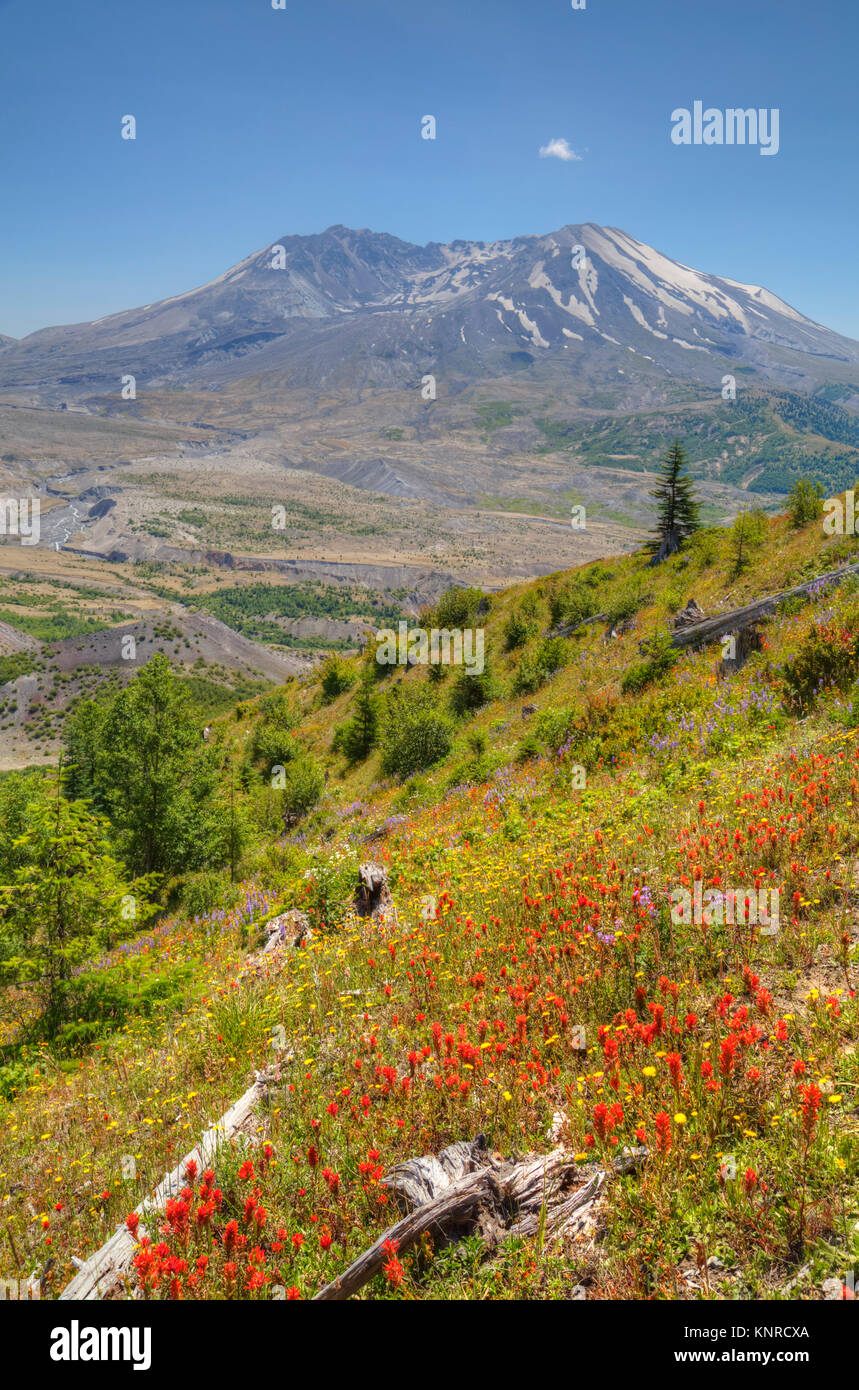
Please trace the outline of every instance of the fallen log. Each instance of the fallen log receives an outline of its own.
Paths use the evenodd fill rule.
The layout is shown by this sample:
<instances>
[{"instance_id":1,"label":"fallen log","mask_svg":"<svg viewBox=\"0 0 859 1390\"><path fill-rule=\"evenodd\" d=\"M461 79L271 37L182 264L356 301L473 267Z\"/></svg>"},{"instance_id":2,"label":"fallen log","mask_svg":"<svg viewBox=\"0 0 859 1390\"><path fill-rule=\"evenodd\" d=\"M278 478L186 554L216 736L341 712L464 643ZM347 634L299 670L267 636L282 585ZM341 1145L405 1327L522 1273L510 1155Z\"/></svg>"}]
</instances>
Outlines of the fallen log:
<instances>
[{"instance_id":1,"label":"fallen log","mask_svg":"<svg viewBox=\"0 0 859 1390\"><path fill-rule=\"evenodd\" d=\"M383 1181L401 1203L413 1208L383 1233L347 1270L316 1293L314 1301L344 1301L379 1273L388 1257L391 1241L401 1253L427 1231L447 1239L459 1230L478 1229L490 1248L502 1237L534 1235L541 1226L554 1239L582 1228L593 1215L606 1181L606 1171L597 1167L572 1194L569 1188L581 1171L568 1149L558 1148L545 1155L531 1155L520 1161L508 1161L488 1151L481 1135L471 1144L461 1142L446 1149L439 1155L414 1159L393 1169ZM647 1154L643 1148L615 1159L615 1172L631 1171Z\"/></svg>"},{"instance_id":2,"label":"fallen log","mask_svg":"<svg viewBox=\"0 0 859 1390\"><path fill-rule=\"evenodd\" d=\"M575 622L571 624L561 625L550 630L548 635L553 636L568 637L580 629L595 623L608 620L608 613L602 612Z\"/></svg>"},{"instance_id":3,"label":"fallen log","mask_svg":"<svg viewBox=\"0 0 859 1390\"><path fill-rule=\"evenodd\" d=\"M151 1196L140 1203L134 1210L141 1219L136 1238L123 1223L97 1252L85 1262L59 1296L60 1300L90 1301L104 1298L124 1277L130 1268L140 1237L148 1233L145 1224L147 1216L159 1217L170 1198L178 1194L187 1183L186 1166L193 1160L201 1170L210 1165L220 1147L239 1133L275 1078L273 1071L258 1074L253 1084L231 1108L207 1130L197 1146L186 1155L172 1172L165 1177Z\"/></svg>"},{"instance_id":4,"label":"fallen log","mask_svg":"<svg viewBox=\"0 0 859 1390\"><path fill-rule=\"evenodd\" d=\"M678 648L702 645L741 629L752 625L773 612L780 602L793 597L806 596L818 585L838 583L852 575L859 575L859 564L854 564L820 575L814 579L714 617L680 628L671 634L671 644Z\"/></svg>"}]
</instances>

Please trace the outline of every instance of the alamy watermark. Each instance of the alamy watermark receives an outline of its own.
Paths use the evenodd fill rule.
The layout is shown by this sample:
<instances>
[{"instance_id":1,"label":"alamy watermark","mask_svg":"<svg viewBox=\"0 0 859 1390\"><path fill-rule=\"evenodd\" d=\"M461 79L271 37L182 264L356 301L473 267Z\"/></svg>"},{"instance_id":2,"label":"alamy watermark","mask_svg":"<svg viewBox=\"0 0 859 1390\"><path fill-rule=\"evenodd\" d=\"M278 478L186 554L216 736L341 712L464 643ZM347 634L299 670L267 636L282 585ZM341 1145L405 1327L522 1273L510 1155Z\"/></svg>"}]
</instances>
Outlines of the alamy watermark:
<instances>
[{"instance_id":1,"label":"alamy watermark","mask_svg":"<svg viewBox=\"0 0 859 1390\"><path fill-rule=\"evenodd\" d=\"M50 1360L57 1362L123 1361L132 1363L134 1370L148 1370L151 1365L151 1327L114 1326L110 1327L81 1326L79 1320L73 1319L68 1327L62 1326L55 1327L51 1333Z\"/></svg>"},{"instance_id":2,"label":"alamy watermark","mask_svg":"<svg viewBox=\"0 0 859 1390\"><path fill-rule=\"evenodd\" d=\"M377 663L384 665L463 665L470 674L482 674L484 667L484 629L439 629L409 628L407 622L399 621L397 633L392 629L381 629L375 634L378 645L375 654Z\"/></svg>"},{"instance_id":3,"label":"alamy watermark","mask_svg":"<svg viewBox=\"0 0 859 1390\"><path fill-rule=\"evenodd\" d=\"M22 545L36 545L40 538L40 498L1 498L0 503L0 536L14 536L19 538Z\"/></svg>"},{"instance_id":4,"label":"alamy watermark","mask_svg":"<svg viewBox=\"0 0 859 1390\"><path fill-rule=\"evenodd\" d=\"M851 488L845 492L843 503L839 496L826 499L823 504L823 531L826 536L841 535L857 535L856 520L855 491Z\"/></svg>"},{"instance_id":5,"label":"alamy watermark","mask_svg":"<svg viewBox=\"0 0 859 1390\"><path fill-rule=\"evenodd\" d=\"M692 895L687 888L675 888L670 894L672 922L676 925L692 923L697 925L750 924L761 924L761 935L776 935L779 929L779 905L780 893L778 889L727 889L723 891L712 888L704 890L702 882L696 880Z\"/></svg>"},{"instance_id":6,"label":"alamy watermark","mask_svg":"<svg viewBox=\"0 0 859 1390\"><path fill-rule=\"evenodd\" d=\"M38 1278L17 1280L0 1278L0 1302L11 1301L39 1301L41 1297L41 1286Z\"/></svg>"},{"instance_id":7,"label":"alamy watermark","mask_svg":"<svg viewBox=\"0 0 859 1390\"><path fill-rule=\"evenodd\" d=\"M724 110L704 106L703 101L695 100L692 109L676 108L671 114L671 142L678 145L758 145L760 155L775 155L779 152L780 108L728 108Z\"/></svg>"}]
</instances>

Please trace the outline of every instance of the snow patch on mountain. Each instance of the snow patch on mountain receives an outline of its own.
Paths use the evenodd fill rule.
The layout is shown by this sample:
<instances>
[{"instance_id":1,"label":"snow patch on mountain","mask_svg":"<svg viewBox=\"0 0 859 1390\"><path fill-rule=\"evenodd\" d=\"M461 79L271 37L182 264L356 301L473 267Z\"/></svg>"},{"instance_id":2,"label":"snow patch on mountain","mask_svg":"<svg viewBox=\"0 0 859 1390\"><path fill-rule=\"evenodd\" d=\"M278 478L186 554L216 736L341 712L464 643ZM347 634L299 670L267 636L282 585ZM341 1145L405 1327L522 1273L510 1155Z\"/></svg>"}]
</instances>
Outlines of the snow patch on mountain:
<instances>
[{"instance_id":1,"label":"snow patch on mountain","mask_svg":"<svg viewBox=\"0 0 859 1390\"><path fill-rule=\"evenodd\" d=\"M655 337L666 340L668 335L653 328L646 320L642 311L638 305L625 294L623 300L636 322Z\"/></svg>"},{"instance_id":2,"label":"snow patch on mountain","mask_svg":"<svg viewBox=\"0 0 859 1390\"><path fill-rule=\"evenodd\" d=\"M590 326L594 326L594 316L588 306L579 302L571 292L568 304L563 303L563 294L549 279L543 270L543 262L539 262L532 270L529 276L528 283L531 288L545 290L559 309L578 318ZM597 314L600 311L593 306Z\"/></svg>"}]
</instances>

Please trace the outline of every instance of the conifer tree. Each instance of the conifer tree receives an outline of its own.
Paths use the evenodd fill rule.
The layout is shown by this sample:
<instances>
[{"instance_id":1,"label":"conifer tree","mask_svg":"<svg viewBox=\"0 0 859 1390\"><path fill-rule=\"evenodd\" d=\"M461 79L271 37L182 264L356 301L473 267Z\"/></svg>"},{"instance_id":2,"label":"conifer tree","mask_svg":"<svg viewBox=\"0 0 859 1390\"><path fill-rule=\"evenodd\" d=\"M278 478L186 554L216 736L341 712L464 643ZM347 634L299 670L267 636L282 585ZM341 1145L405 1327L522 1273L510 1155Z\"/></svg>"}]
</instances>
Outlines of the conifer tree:
<instances>
[{"instance_id":1,"label":"conifer tree","mask_svg":"<svg viewBox=\"0 0 859 1390\"><path fill-rule=\"evenodd\" d=\"M350 761L355 762L363 760L377 744L379 735L379 700L372 687L372 676L362 681L356 697L354 713L344 732L343 749Z\"/></svg>"},{"instance_id":2,"label":"conifer tree","mask_svg":"<svg viewBox=\"0 0 859 1390\"><path fill-rule=\"evenodd\" d=\"M754 551L759 547L765 533L766 525L764 516L759 508L752 511L739 512L733 523L730 534L730 542L733 565L732 578L737 578L748 568L752 560Z\"/></svg>"},{"instance_id":3,"label":"conifer tree","mask_svg":"<svg viewBox=\"0 0 859 1390\"><path fill-rule=\"evenodd\" d=\"M651 494L659 504L654 538L648 544L652 565L660 563L678 550L683 541L700 527L697 504L690 479L684 474L689 462L680 440L675 440L662 459L660 473L656 488Z\"/></svg>"}]
</instances>

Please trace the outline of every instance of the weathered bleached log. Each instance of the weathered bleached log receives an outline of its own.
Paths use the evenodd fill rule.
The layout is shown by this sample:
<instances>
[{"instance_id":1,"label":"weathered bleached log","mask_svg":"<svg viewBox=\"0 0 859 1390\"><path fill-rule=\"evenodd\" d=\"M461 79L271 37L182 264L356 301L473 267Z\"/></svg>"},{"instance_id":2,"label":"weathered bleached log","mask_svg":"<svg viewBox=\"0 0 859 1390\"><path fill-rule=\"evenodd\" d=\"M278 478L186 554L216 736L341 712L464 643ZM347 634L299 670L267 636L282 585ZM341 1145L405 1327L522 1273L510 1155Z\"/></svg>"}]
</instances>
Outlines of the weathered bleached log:
<instances>
[{"instance_id":1,"label":"weathered bleached log","mask_svg":"<svg viewBox=\"0 0 859 1390\"><path fill-rule=\"evenodd\" d=\"M390 1227L348 1269L316 1294L314 1301L341 1301L349 1298L380 1272L387 1259L386 1242L396 1242L398 1255L427 1231L447 1237L457 1228L472 1226L480 1230L488 1245L494 1245L500 1237L534 1235L543 1221L546 1233L554 1240L583 1227L593 1218L607 1178L605 1169L595 1169L583 1185L570 1192L570 1185L582 1172L568 1149L558 1148L545 1155L533 1155L513 1163L487 1150L482 1135L472 1143L455 1143L437 1156L425 1156L396 1166L384 1180L401 1202L414 1205L407 1215ZM646 1159L646 1147L619 1155L612 1165L616 1173L631 1172Z\"/></svg>"},{"instance_id":2,"label":"weathered bleached log","mask_svg":"<svg viewBox=\"0 0 859 1390\"><path fill-rule=\"evenodd\" d=\"M699 646L750 625L771 614L780 602L791 597L806 596L817 586L824 584L836 584L853 575L859 575L859 565L853 564L829 572L801 584L758 600L752 603L672 632L671 640L674 647Z\"/></svg>"},{"instance_id":3,"label":"weathered bleached log","mask_svg":"<svg viewBox=\"0 0 859 1390\"><path fill-rule=\"evenodd\" d=\"M147 1233L146 1220L150 1215L157 1220L171 1197L176 1196L187 1183L186 1167L193 1159L201 1171L212 1162L219 1148L237 1135L255 1109L274 1077L272 1072L258 1073L253 1084L233 1106L213 1125L207 1130L201 1140L161 1182L151 1197L143 1200L135 1209L140 1219L137 1241L123 1222L100 1249L84 1263L60 1295L61 1300L95 1300L103 1298L120 1282L130 1269L139 1237Z\"/></svg>"},{"instance_id":4,"label":"weathered bleached log","mask_svg":"<svg viewBox=\"0 0 859 1390\"><path fill-rule=\"evenodd\" d=\"M608 620L608 615L605 611L577 621L571 624L561 625L551 629L548 635L552 636L569 637L578 630L592 624Z\"/></svg>"},{"instance_id":5,"label":"weathered bleached log","mask_svg":"<svg viewBox=\"0 0 859 1390\"><path fill-rule=\"evenodd\" d=\"M567 1198L551 1206L547 1202L545 1216L545 1230L548 1235L560 1237L573 1227L580 1228L585 1224L600 1199L606 1178L605 1170L597 1170L584 1185ZM531 1236L538 1230L542 1213L542 1203L537 1210L530 1210L509 1228L510 1236Z\"/></svg>"},{"instance_id":6,"label":"weathered bleached log","mask_svg":"<svg viewBox=\"0 0 859 1390\"><path fill-rule=\"evenodd\" d=\"M409 1160L394 1167L385 1177L385 1185L402 1207L409 1209L426 1204L476 1169L489 1166L489 1156L483 1136L479 1135L472 1143L460 1141L446 1148L438 1155L427 1155Z\"/></svg>"},{"instance_id":7,"label":"weathered bleached log","mask_svg":"<svg viewBox=\"0 0 859 1390\"><path fill-rule=\"evenodd\" d=\"M381 1270L387 1258L385 1243L390 1240L396 1242L398 1251L405 1250L426 1231L446 1233L453 1227L469 1221L477 1221L481 1208L490 1198L494 1175L489 1168L475 1171L447 1188L440 1196L416 1208L390 1228L342 1274L317 1293L314 1301L344 1301L359 1290Z\"/></svg>"}]
</instances>

